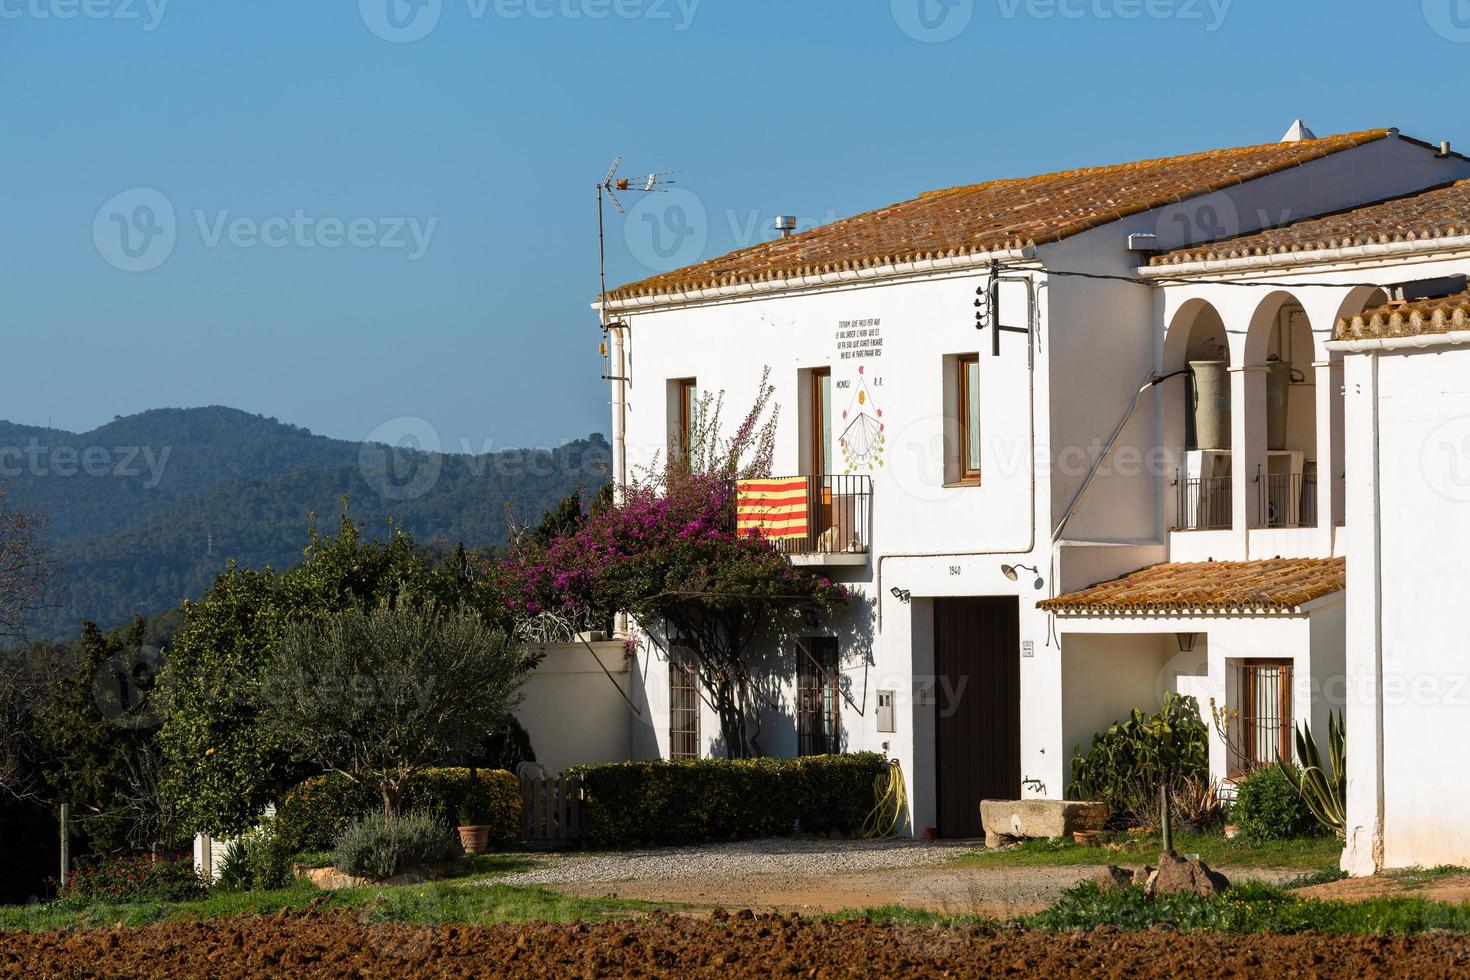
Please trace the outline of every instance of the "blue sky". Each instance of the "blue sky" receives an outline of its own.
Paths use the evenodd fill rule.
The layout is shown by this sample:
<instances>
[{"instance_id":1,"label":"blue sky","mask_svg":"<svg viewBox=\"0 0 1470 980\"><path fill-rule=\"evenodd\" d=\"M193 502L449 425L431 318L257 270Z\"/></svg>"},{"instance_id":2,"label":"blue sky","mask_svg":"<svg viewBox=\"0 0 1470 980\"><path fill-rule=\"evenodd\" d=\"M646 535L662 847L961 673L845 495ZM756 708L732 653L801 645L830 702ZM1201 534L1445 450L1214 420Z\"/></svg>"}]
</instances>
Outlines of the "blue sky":
<instances>
[{"instance_id":1,"label":"blue sky","mask_svg":"<svg viewBox=\"0 0 1470 980\"><path fill-rule=\"evenodd\" d=\"M645 201L627 224L610 214L610 280L622 282L758 240L778 213L823 222L955 183L1277 139L1298 114L1321 134L1381 126L1469 145L1462 86L1442 80L1470 51L1470 2L1335 0L343 0L0 0L0 181L6 204L0 230L0 324L6 356L0 418L81 430L151 407L227 404L354 440L401 416L427 419L447 449L545 445L608 428L597 352L594 185L618 152L630 171L679 170L679 192Z\"/></svg>"}]
</instances>

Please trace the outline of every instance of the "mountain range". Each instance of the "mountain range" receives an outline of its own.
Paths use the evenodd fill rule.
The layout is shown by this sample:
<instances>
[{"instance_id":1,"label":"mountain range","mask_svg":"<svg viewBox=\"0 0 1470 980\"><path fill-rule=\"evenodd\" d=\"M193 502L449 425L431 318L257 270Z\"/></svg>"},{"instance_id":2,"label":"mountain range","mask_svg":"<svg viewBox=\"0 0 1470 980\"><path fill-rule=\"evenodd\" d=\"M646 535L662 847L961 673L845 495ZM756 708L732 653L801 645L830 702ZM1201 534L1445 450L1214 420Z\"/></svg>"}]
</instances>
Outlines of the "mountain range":
<instances>
[{"instance_id":1,"label":"mountain range","mask_svg":"<svg viewBox=\"0 0 1470 980\"><path fill-rule=\"evenodd\" d=\"M601 433L551 449L517 449L479 454L442 453L413 448L428 423L404 419L398 446L331 439L277 420L224 407L147 410L81 434L0 421L0 476L8 485L8 504L42 515L60 576L48 606L34 618L35 638L74 636L84 618L106 628L168 609L201 594L231 559L249 567L285 567L300 559L313 514L318 528L335 529L346 494L352 515L372 536L386 534L390 519L424 545L461 543L482 550L504 545L511 521L531 523L571 492L594 491L606 482L611 450Z\"/></svg>"}]
</instances>

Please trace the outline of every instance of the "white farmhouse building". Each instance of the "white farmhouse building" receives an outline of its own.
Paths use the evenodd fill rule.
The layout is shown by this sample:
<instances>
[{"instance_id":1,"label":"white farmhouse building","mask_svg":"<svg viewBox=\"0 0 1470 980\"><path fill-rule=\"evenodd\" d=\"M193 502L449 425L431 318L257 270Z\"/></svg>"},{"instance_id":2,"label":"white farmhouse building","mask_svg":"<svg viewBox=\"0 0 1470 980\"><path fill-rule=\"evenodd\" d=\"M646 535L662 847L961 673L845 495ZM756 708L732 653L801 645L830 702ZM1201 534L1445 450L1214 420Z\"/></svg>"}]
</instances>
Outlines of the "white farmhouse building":
<instances>
[{"instance_id":1,"label":"white farmhouse building","mask_svg":"<svg viewBox=\"0 0 1470 980\"><path fill-rule=\"evenodd\" d=\"M1466 234L1459 180L1470 177L1470 159L1388 129L1316 139L1297 126L1284 142L947 189L623 287L608 294L615 465L621 476L679 441L698 392L724 391L736 412L752 399L766 365L782 408L775 476L806 477L810 531L789 550L864 595L832 629L814 628L806 646L833 665L839 691L797 651L776 651L763 738L768 752L881 750L901 760L912 796L911 830L975 836L980 798L1063 797L1074 748L1133 708L1153 709L1173 690L1239 710L1211 760L1218 778L1286 750L1294 722L1325 733L1327 711L1345 703L1345 630L1366 612L1345 605L1345 558L1376 512L1361 496L1370 460L1344 447L1342 353L1328 348L1336 323L1396 297L1398 284L1469 270L1462 255L1426 245L1428 231ZM719 727L663 644L642 644L635 670L645 704L632 745L638 758L716 754ZM1371 213L1373 204L1404 217L1383 239L1370 218L1359 235L1348 216ZM1348 706L1355 741L1369 731Z\"/></svg>"}]
</instances>

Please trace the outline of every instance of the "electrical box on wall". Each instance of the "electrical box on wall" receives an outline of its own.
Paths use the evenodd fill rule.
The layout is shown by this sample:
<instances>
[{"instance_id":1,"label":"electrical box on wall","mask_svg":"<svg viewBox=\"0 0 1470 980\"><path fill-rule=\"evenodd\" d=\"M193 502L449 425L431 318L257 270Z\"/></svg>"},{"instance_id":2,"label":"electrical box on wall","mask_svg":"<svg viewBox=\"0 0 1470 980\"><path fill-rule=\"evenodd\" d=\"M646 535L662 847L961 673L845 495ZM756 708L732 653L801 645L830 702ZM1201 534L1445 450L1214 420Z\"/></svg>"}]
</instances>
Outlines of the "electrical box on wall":
<instances>
[{"instance_id":1,"label":"electrical box on wall","mask_svg":"<svg viewBox=\"0 0 1470 980\"><path fill-rule=\"evenodd\" d=\"M877 730L881 733L896 733L895 702L895 692L891 690L877 690L877 708L876 712Z\"/></svg>"}]
</instances>

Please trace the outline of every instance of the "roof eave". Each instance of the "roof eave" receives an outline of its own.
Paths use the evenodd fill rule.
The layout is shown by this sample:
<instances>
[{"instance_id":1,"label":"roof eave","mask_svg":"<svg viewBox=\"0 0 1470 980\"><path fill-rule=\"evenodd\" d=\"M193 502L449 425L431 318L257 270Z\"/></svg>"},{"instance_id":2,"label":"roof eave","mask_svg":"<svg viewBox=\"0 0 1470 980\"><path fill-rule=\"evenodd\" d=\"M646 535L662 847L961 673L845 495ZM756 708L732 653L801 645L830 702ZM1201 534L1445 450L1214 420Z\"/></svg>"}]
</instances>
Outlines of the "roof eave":
<instances>
[{"instance_id":1,"label":"roof eave","mask_svg":"<svg viewBox=\"0 0 1470 980\"><path fill-rule=\"evenodd\" d=\"M1199 277L1224 273L1247 273L1258 270L1342 264L1359 265L1383 259L1422 255L1470 253L1470 236L1437 237L1355 246L1284 252L1162 265L1139 266L1136 271L1141 280L1154 280Z\"/></svg>"},{"instance_id":2,"label":"roof eave","mask_svg":"<svg viewBox=\"0 0 1470 980\"><path fill-rule=\"evenodd\" d=\"M690 305L777 294L827 289L854 284L923 277L968 271L987 266L993 261L1016 263L1035 262L1038 246L1029 245L1021 248L983 251L961 255L797 276L778 276L768 279L717 286L698 287L653 294L617 298L610 296L607 306L608 312L619 313L638 312L658 308ZM594 301L591 308L599 309L601 304Z\"/></svg>"}]
</instances>

